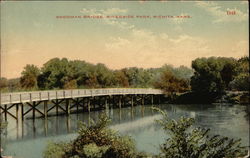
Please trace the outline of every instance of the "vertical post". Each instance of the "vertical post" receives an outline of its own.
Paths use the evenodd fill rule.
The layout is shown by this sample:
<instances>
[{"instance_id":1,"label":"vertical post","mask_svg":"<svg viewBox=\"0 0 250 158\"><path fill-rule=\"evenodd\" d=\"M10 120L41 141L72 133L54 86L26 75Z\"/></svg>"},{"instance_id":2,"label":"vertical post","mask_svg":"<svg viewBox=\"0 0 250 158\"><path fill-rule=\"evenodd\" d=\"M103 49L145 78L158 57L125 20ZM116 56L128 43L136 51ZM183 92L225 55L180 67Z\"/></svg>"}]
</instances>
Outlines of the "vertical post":
<instances>
[{"instance_id":1,"label":"vertical post","mask_svg":"<svg viewBox=\"0 0 250 158\"><path fill-rule=\"evenodd\" d=\"M47 120L47 115L48 105L48 101L44 101L44 116Z\"/></svg>"},{"instance_id":2,"label":"vertical post","mask_svg":"<svg viewBox=\"0 0 250 158\"><path fill-rule=\"evenodd\" d=\"M124 94L123 94L121 99L122 103L122 106L125 107L125 101L126 99Z\"/></svg>"},{"instance_id":3,"label":"vertical post","mask_svg":"<svg viewBox=\"0 0 250 158\"><path fill-rule=\"evenodd\" d=\"M115 101L115 95L112 96L113 103L112 104L113 108L114 108L116 104Z\"/></svg>"},{"instance_id":4,"label":"vertical post","mask_svg":"<svg viewBox=\"0 0 250 158\"><path fill-rule=\"evenodd\" d=\"M33 119L35 119L35 105L36 105L34 101L32 105L33 111Z\"/></svg>"},{"instance_id":5,"label":"vertical post","mask_svg":"<svg viewBox=\"0 0 250 158\"><path fill-rule=\"evenodd\" d=\"M22 102L21 104L21 116L22 122L24 119L24 106Z\"/></svg>"},{"instance_id":6,"label":"vertical post","mask_svg":"<svg viewBox=\"0 0 250 158\"><path fill-rule=\"evenodd\" d=\"M90 98L88 98L88 112L90 112Z\"/></svg>"},{"instance_id":7,"label":"vertical post","mask_svg":"<svg viewBox=\"0 0 250 158\"><path fill-rule=\"evenodd\" d=\"M142 99L141 97L142 101L142 105L144 105L144 95L142 93Z\"/></svg>"},{"instance_id":8,"label":"vertical post","mask_svg":"<svg viewBox=\"0 0 250 158\"><path fill-rule=\"evenodd\" d=\"M18 122L18 120L19 108L19 104L16 104L16 118ZM18 126L18 125L17 124L17 126Z\"/></svg>"},{"instance_id":9,"label":"vertical post","mask_svg":"<svg viewBox=\"0 0 250 158\"><path fill-rule=\"evenodd\" d=\"M95 104L97 103L95 103L96 101L95 95L93 98L93 102L92 103L94 107L95 110L96 106Z\"/></svg>"},{"instance_id":10,"label":"vertical post","mask_svg":"<svg viewBox=\"0 0 250 158\"><path fill-rule=\"evenodd\" d=\"M40 91L39 94L40 102L42 100L41 93Z\"/></svg>"},{"instance_id":11,"label":"vertical post","mask_svg":"<svg viewBox=\"0 0 250 158\"><path fill-rule=\"evenodd\" d=\"M105 99L105 109L108 109L108 96L106 96Z\"/></svg>"},{"instance_id":12,"label":"vertical post","mask_svg":"<svg viewBox=\"0 0 250 158\"><path fill-rule=\"evenodd\" d=\"M30 102L32 102L32 93L28 93L30 94Z\"/></svg>"},{"instance_id":13,"label":"vertical post","mask_svg":"<svg viewBox=\"0 0 250 158\"><path fill-rule=\"evenodd\" d=\"M7 121L7 104L5 104L4 107L4 109L5 121Z\"/></svg>"},{"instance_id":14,"label":"vertical post","mask_svg":"<svg viewBox=\"0 0 250 158\"><path fill-rule=\"evenodd\" d=\"M131 97L131 106L133 109L134 103L133 98L133 94Z\"/></svg>"},{"instance_id":15,"label":"vertical post","mask_svg":"<svg viewBox=\"0 0 250 158\"><path fill-rule=\"evenodd\" d=\"M9 98L10 96L10 103L12 103L12 95L10 94Z\"/></svg>"},{"instance_id":16,"label":"vertical post","mask_svg":"<svg viewBox=\"0 0 250 158\"><path fill-rule=\"evenodd\" d=\"M77 108L77 112L78 114L79 106L79 98L77 98L76 106Z\"/></svg>"},{"instance_id":17,"label":"vertical post","mask_svg":"<svg viewBox=\"0 0 250 158\"><path fill-rule=\"evenodd\" d=\"M153 106L154 102L154 95L152 93L151 98L151 103Z\"/></svg>"},{"instance_id":18,"label":"vertical post","mask_svg":"<svg viewBox=\"0 0 250 158\"><path fill-rule=\"evenodd\" d=\"M56 114L58 117L58 99L56 99Z\"/></svg>"},{"instance_id":19,"label":"vertical post","mask_svg":"<svg viewBox=\"0 0 250 158\"><path fill-rule=\"evenodd\" d=\"M70 108L71 104L70 106L71 102L70 104L70 99L67 99L66 102L66 107L67 115L71 114L70 113Z\"/></svg>"},{"instance_id":20,"label":"vertical post","mask_svg":"<svg viewBox=\"0 0 250 158\"><path fill-rule=\"evenodd\" d=\"M119 96L119 107L121 110L121 96Z\"/></svg>"}]
</instances>

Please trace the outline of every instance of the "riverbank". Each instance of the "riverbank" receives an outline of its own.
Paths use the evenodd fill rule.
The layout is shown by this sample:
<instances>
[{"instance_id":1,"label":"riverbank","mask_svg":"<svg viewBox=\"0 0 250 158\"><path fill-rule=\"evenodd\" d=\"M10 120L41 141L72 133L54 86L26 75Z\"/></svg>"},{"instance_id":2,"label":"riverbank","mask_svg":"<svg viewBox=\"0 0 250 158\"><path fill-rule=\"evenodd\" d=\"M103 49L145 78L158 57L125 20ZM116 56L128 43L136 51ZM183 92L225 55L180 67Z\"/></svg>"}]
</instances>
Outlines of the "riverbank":
<instances>
[{"instance_id":1,"label":"riverbank","mask_svg":"<svg viewBox=\"0 0 250 158\"><path fill-rule=\"evenodd\" d=\"M225 92L220 94L216 93L205 93L207 94L200 93L190 92L174 95L173 97L169 102L176 104L202 104L221 103L240 104L249 104L249 91L227 91Z\"/></svg>"}]
</instances>

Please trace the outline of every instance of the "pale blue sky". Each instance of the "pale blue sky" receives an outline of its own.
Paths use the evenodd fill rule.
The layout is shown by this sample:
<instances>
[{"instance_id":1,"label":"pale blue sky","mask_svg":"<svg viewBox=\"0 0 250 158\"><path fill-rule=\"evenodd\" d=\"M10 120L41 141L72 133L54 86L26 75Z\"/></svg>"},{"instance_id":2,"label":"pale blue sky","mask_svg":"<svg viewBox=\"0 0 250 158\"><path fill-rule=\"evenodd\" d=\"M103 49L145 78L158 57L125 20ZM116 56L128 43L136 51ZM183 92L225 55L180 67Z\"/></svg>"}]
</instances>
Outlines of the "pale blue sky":
<instances>
[{"instance_id":1,"label":"pale blue sky","mask_svg":"<svg viewBox=\"0 0 250 158\"><path fill-rule=\"evenodd\" d=\"M19 77L23 67L27 64L34 64L40 66L52 57L66 57L70 59L78 59L87 61L93 63L103 63L113 69L134 66L147 68L150 67L158 67L167 63L176 66L184 65L190 66L192 60L198 57L207 56L221 56L234 57L238 58L248 54L248 2L244 1L196 2L174 2L176 1L162 2L153 1L145 2L136 2L126 1L118 2L112 1L98 2L94 1L84 2L79 1L75 2L69 2L65 1L57 2L41 2L37 1L27 2L11 2L1 2L1 9L2 67L2 76L9 77ZM56 19L56 16L62 16L64 15L147 15L151 16L158 15L190 15L191 19L140 19L136 18L132 19ZM232 10L236 11L236 15L226 15L227 10Z\"/></svg>"}]
</instances>

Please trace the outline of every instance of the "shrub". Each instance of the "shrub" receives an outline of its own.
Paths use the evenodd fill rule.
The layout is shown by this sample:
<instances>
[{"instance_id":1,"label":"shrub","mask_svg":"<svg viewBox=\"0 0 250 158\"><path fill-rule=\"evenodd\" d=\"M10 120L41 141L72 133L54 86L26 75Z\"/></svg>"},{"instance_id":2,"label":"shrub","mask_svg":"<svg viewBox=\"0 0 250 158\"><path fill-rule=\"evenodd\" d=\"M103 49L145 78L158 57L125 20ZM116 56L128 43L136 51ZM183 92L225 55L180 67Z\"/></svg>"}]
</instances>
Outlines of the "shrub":
<instances>
[{"instance_id":1,"label":"shrub","mask_svg":"<svg viewBox=\"0 0 250 158\"><path fill-rule=\"evenodd\" d=\"M160 145L161 152L159 157L172 158L231 158L235 158L242 155L246 148L241 146L240 140L231 139L217 135L211 136L209 134L209 130L201 128L194 128L193 126L194 122L193 118L182 118L178 120L173 120L169 119L166 113L157 108L153 108L162 113L163 117L162 119L157 121L170 136L164 144Z\"/></svg>"},{"instance_id":2,"label":"shrub","mask_svg":"<svg viewBox=\"0 0 250 158\"><path fill-rule=\"evenodd\" d=\"M101 115L97 122L92 122L90 126L82 123L81 127L78 131L79 135L75 140L67 144L65 143L57 143L49 144L45 152L44 157L49 158L55 157L56 158L70 158L74 157L74 158L78 157L85 158L136 158L136 153L134 141L130 137L126 136L122 136L113 130L108 128L110 122L110 118L109 120L106 115Z\"/></svg>"}]
</instances>

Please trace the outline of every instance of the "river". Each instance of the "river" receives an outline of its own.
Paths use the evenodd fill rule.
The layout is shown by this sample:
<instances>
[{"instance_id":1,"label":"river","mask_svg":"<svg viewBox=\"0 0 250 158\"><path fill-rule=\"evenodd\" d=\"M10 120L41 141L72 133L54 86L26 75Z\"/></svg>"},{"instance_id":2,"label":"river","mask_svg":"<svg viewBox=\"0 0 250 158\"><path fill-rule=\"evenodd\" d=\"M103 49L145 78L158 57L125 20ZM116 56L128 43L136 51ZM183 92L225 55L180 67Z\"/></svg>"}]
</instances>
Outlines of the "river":
<instances>
[{"instance_id":1,"label":"river","mask_svg":"<svg viewBox=\"0 0 250 158\"><path fill-rule=\"evenodd\" d=\"M69 141L76 138L80 120L89 124L90 119L96 120L100 114L100 113L105 112L112 120L111 128L116 130L123 134L129 135L135 140L138 151L146 151L152 153L159 153L159 144L162 144L167 135L155 121L156 120L161 118L161 115L157 112L152 110L150 106L144 106L137 106L133 108L129 107L120 109L113 109L100 111L96 111L89 113L85 112L85 113L72 114L68 117L66 116L56 116L50 117L46 120L42 118L38 118L34 120L30 119L26 119L23 123L19 122L18 125L15 120L8 119L8 125L2 134L2 147L4 150L4 155L10 155L16 158L42 158L46 146L49 141ZM205 105L181 105L168 104L157 106L168 113L169 118L177 119L182 116L187 117L193 117L196 121L195 126L197 126L211 129L211 134L218 134L236 139L241 138L243 145L249 146L249 116L246 116L246 105L240 105L215 104Z\"/></svg>"}]
</instances>

